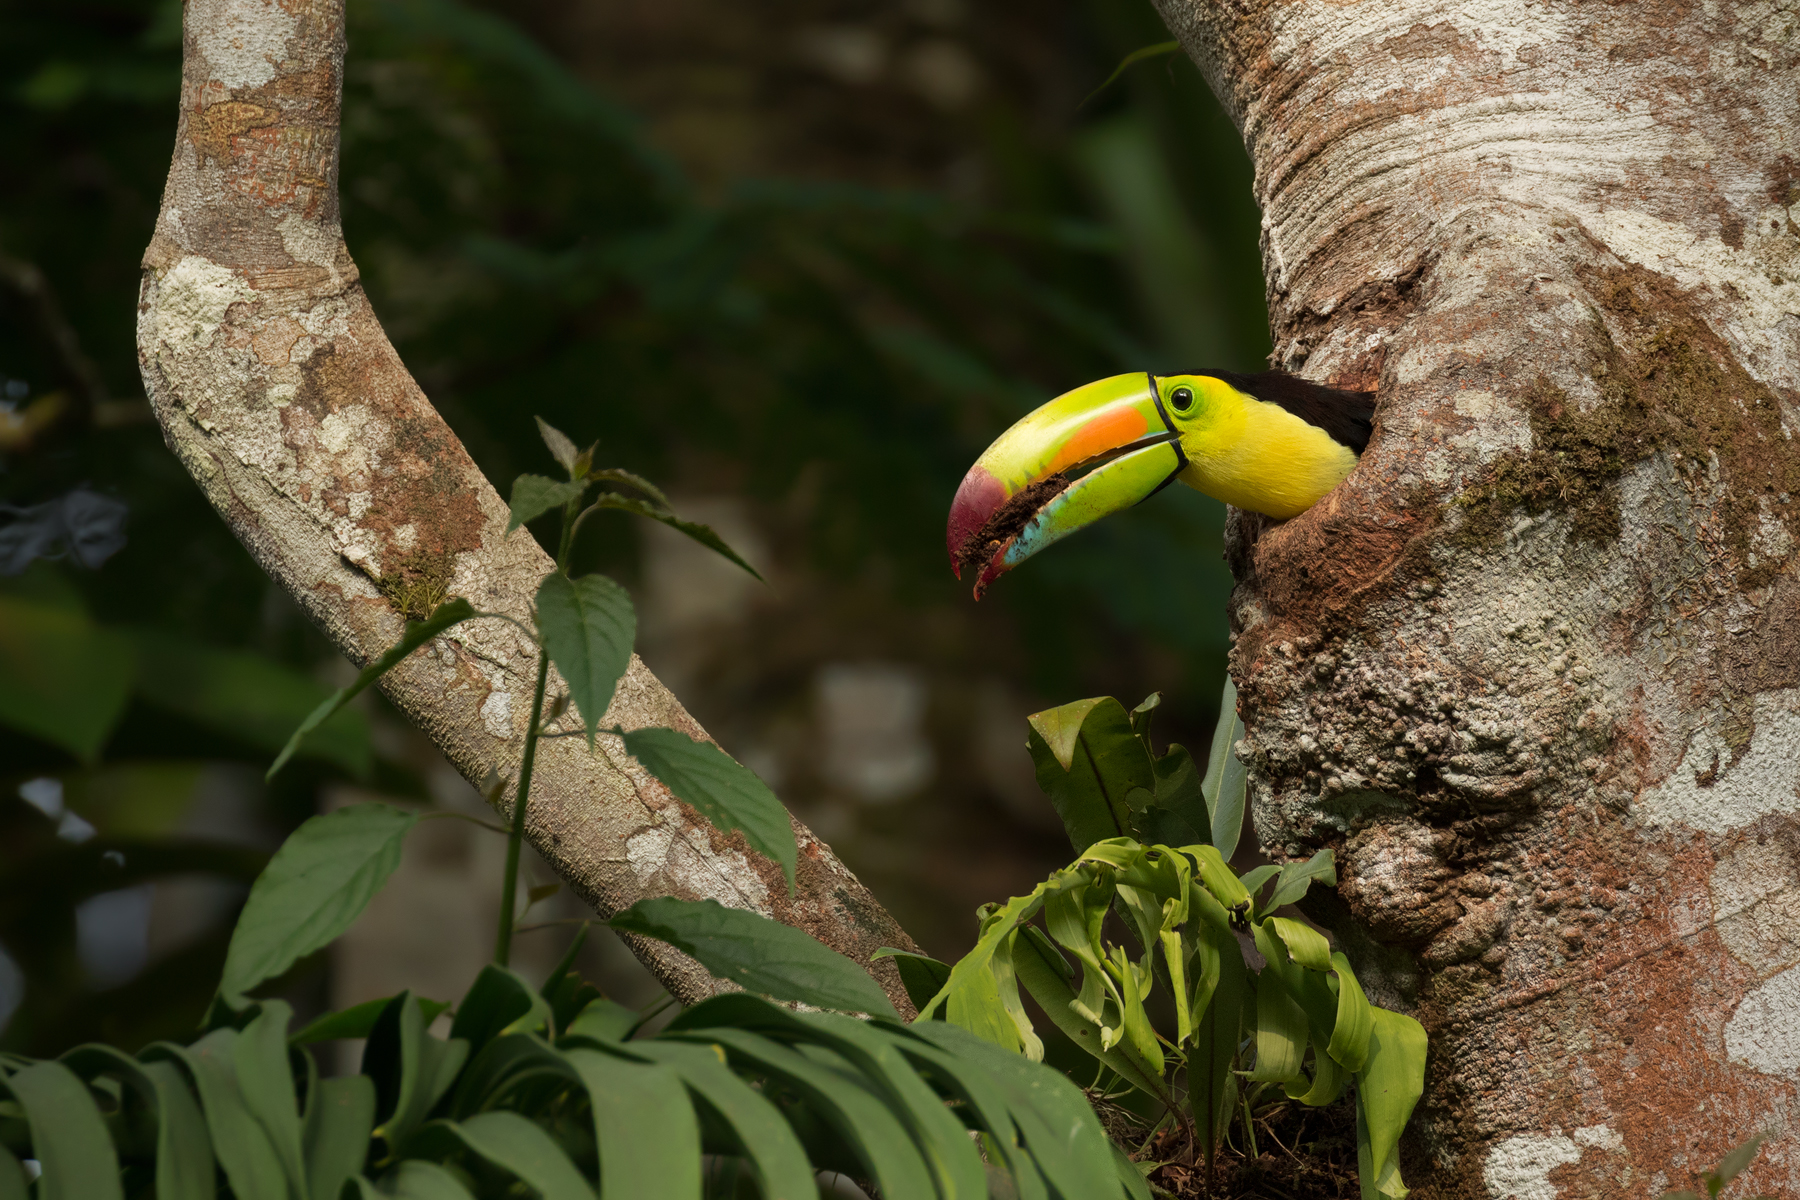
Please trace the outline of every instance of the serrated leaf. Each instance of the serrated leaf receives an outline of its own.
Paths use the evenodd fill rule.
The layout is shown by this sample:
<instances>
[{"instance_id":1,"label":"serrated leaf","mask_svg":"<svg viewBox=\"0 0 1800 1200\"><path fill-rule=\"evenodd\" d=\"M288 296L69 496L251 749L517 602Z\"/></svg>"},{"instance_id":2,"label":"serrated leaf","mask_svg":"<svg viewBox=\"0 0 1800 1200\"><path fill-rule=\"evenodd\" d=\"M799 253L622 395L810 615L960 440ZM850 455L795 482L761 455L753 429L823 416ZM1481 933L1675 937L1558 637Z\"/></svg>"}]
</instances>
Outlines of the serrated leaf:
<instances>
[{"instance_id":1,"label":"serrated leaf","mask_svg":"<svg viewBox=\"0 0 1800 1200\"><path fill-rule=\"evenodd\" d=\"M797 864L797 845L788 811L762 780L711 742L697 741L672 728L651 727L620 733L627 751L679 799L688 804L722 831L741 830L754 850L780 865L792 892Z\"/></svg>"},{"instance_id":2,"label":"serrated leaf","mask_svg":"<svg viewBox=\"0 0 1800 1200\"><path fill-rule=\"evenodd\" d=\"M672 511L672 506L667 496L657 487L647 479L630 471L616 468L608 469L590 469L585 476L589 481L624 485L640 491L656 504Z\"/></svg>"},{"instance_id":3,"label":"serrated leaf","mask_svg":"<svg viewBox=\"0 0 1800 1200\"><path fill-rule=\"evenodd\" d=\"M1235 685L1228 673L1225 680L1220 703L1220 716L1212 739L1203 786L1212 827L1212 843L1227 861L1233 856L1242 831L1248 771L1232 750L1236 742L1243 736L1244 728L1237 714Z\"/></svg>"},{"instance_id":4,"label":"serrated leaf","mask_svg":"<svg viewBox=\"0 0 1800 1200\"><path fill-rule=\"evenodd\" d=\"M582 498L588 486L584 480L560 481L536 474L520 474L513 482L509 504L509 519L506 529L508 534L545 513Z\"/></svg>"},{"instance_id":5,"label":"serrated leaf","mask_svg":"<svg viewBox=\"0 0 1800 1200\"><path fill-rule=\"evenodd\" d=\"M35 1193L39 1200L121 1200L118 1159L101 1113L86 1084L69 1068L58 1062L38 1061L0 1078L0 1095L10 1094L23 1108L31 1139L31 1155L42 1166Z\"/></svg>"},{"instance_id":6,"label":"serrated leaf","mask_svg":"<svg viewBox=\"0 0 1800 1200\"><path fill-rule=\"evenodd\" d=\"M554 459L567 470L574 474L579 452L571 439L539 416L534 418L543 441Z\"/></svg>"},{"instance_id":7,"label":"serrated leaf","mask_svg":"<svg viewBox=\"0 0 1800 1200\"><path fill-rule=\"evenodd\" d=\"M545 576L537 591L537 624L544 648L569 687L570 694L583 719L590 749L600 722L610 704L618 682L628 669L636 630L635 614L627 591L604 575L589 575L573 580L558 571Z\"/></svg>"},{"instance_id":8,"label":"serrated leaf","mask_svg":"<svg viewBox=\"0 0 1800 1200\"><path fill-rule=\"evenodd\" d=\"M893 1016L897 1015L885 993L859 965L800 930L746 910L725 907L712 900L691 901L663 897L642 899L610 920L611 928L664 941L699 961L716 978L727 979L752 992L829 1009Z\"/></svg>"},{"instance_id":9,"label":"serrated leaf","mask_svg":"<svg viewBox=\"0 0 1800 1200\"><path fill-rule=\"evenodd\" d=\"M399 864L402 841L420 816L385 805L364 803L309 819L286 840L254 883L231 939L220 984L220 994L233 1003L259 984L285 972L295 961L329 944L353 923Z\"/></svg>"},{"instance_id":10,"label":"serrated leaf","mask_svg":"<svg viewBox=\"0 0 1800 1200\"><path fill-rule=\"evenodd\" d=\"M310 713L290 737L265 775L265 780L271 779L294 754L304 739L358 694L425 644L455 625L474 616L475 612L468 600L458 597L440 604L425 621L407 624L401 640L362 670L351 684L333 694Z\"/></svg>"},{"instance_id":11,"label":"serrated leaf","mask_svg":"<svg viewBox=\"0 0 1800 1200\"><path fill-rule=\"evenodd\" d=\"M591 508L623 511L656 521L674 529L725 558L759 580L766 582L757 570L707 525L682 519L666 508L655 503L615 494L607 494L597 498Z\"/></svg>"}]
</instances>

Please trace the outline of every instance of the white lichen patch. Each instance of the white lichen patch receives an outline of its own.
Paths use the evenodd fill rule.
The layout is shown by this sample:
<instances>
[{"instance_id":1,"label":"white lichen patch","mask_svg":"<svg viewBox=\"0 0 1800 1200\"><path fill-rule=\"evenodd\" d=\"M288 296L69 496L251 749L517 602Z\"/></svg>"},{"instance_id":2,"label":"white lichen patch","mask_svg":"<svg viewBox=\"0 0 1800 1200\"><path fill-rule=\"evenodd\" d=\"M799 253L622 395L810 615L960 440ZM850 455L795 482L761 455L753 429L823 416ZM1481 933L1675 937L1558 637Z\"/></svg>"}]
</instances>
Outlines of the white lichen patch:
<instances>
[{"instance_id":1,"label":"white lichen patch","mask_svg":"<svg viewBox=\"0 0 1800 1200\"><path fill-rule=\"evenodd\" d=\"M236 273L200 255L186 256L158 280L155 299L142 316L141 338L147 336L178 356L209 347L232 304L252 300L256 292Z\"/></svg>"},{"instance_id":2,"label":"white lichen patch","mask_svg":"<svg viewBox=\"0 0 1800 1200\"><path fill-rule=\"evenodd\" d=\"M497 739L508 740L513 736L512 719L512 696L510 692L497 689L491 693L481 706L480 713L485 727L489 733Z\"/></svg>"},{"instance_id":3,"label":"white lichen patch","mask_svg":"<svg viewBox=\"0 0 1800 1200\"><path fill-rule=\"evenodd\" d=\"M1555 1168L1579 1161L1582 1151L1573 1138L1558 1134L1522 1134L1505 1138L1490 1149L1484 1163L1484 1181L1493 1200L1558 1200L1559 1191L1548 1177Z\"/></svg>"},{"instance_id":4,"label":"white lichen patch","mask_svg":"<svg viewBox=\"0 0 1800 1200\"><path fill-rule=\"evenodd\" d=\"M1746 996L1725 1026L1725 1047L1730 1060L1765 1074L1791 1078L1800 1072L1800 967L1793 967L1772 978Z\"/></svg>"},{"instance_id":5,"label":"white lichen patch","mask_svg":"<svg viewBox=\"0 0 1800 1200\"><path fill-rule=\"evenodd\" d=\"M1800 961L1800 879L1796 878L1796 865L1780 841L1745 840L1718 862L1708 883L1720 938L1735 957L1765 978Z\"/></svg>"},{"instance_id":6,"label":"white lichen patch","mask_svg":"<svg viewBox=\"0 0 1800 1200\"><path fill-rule=\"evenodd\" d=\"M190 0L185 26L195 40L212 79L233 90L260 87L276 77L280 63L289 56L289 45L298 28L299 21L273 0Z\"/></svg>"},{"instance_id":7,"label":"white lichen patch","mask_svg":"<svg viewBox=\"0 0 1800 1200\"><path fill-rule=\"evenodd\" d=\"M1422 2L1345 5L1324 0L1306 2L1274 9L1275 39L1270 57L1281 63L1303 49L1317 62L1365 43L1403 35L1414 26L1448 25L1482 49L1498 55L1506 68L1515 64L1522 48L1560 40L1569 18L1557 8L1522 0L1489 0L1483 3L1430 0Z\"/></svg>"},{"instance_id":8,"label":"white lichen patch","mask_svg":"<svg viewBox=\"0 0 1800 1200\"><path fill-rule=\"evenodd\" d=\"M1741 757L1733 764L1733 749L1711 723L1693 732L1682 760L1667 777L1641 795L1633 809L1649 825L1684 825L1709 833L1722 833L1743 827L1766 814L1800 812L1800 688L1761 693L1755 700L1753 737Z\"/></svg>"}]
</instances>

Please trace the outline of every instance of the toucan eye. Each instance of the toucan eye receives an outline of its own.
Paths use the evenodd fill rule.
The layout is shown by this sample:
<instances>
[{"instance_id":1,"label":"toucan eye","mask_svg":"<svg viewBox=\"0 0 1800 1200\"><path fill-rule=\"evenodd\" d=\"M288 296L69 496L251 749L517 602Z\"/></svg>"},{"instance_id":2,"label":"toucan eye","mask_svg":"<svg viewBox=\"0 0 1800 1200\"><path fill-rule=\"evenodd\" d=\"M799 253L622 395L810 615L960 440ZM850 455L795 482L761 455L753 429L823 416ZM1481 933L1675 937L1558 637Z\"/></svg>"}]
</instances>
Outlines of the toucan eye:
<instances>
[{"instance_id":1,"label":"toucan eye","mask_svg":"<svg viewBox=\"0 0 1800 1200\"><path fill-rule=\"evenodd\" d=\"M1175 409L1180 412L1185 412L1191 408L1194 402L1194 394L1190 388L1183 386L1175 389L1170 395L1170 402Z\"/></svg>"}]
</instances>

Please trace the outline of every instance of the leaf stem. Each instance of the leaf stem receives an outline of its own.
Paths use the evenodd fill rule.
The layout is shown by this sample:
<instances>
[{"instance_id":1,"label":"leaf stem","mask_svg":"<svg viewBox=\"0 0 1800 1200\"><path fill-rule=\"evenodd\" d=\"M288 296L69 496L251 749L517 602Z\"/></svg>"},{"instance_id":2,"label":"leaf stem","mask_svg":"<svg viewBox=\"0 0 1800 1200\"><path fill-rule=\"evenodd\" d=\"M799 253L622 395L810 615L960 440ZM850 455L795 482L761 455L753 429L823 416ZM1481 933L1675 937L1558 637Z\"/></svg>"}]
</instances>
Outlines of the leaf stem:
<instances>
[{"instance_id":1,"label":"leaf stem","mask_svg":"<svg viewBox=\"0 0 1800 1200\"><path fill-rule=\"evenodd\" d=\"M547 684L549 654L540 647L539 660L532 707L508 840L494 958L496 965L509 966L510 947L516 916L516 895L519 860L539 732L539 726Z\"/></svg>"}]
</instances>

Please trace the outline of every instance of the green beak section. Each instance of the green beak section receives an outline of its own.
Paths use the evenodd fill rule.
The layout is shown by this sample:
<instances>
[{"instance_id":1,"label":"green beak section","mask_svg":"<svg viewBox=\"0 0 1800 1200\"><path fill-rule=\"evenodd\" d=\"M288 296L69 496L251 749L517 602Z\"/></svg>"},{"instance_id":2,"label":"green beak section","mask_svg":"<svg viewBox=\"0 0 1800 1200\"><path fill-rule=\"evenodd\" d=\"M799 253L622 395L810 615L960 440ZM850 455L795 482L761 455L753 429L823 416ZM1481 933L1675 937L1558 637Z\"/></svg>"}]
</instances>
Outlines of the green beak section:
<instances>
[{"instance_id":1,"label":"green beak section","mask_svg":"<svg viewBox=\"0 0 1800 1200\"><path fill-rule=\"evenodd\" d=\"M953 502L947 529L947 546L958 577L979 565L974 592L978 598L997 577L1046 547L1109 514L1138 503L1172 481L1188 465L1177 438L1162 409L1154 377L1144 372L1101 379L1058 397L1020 420L989 447L967 474Z\"/></svg>"}]
</instances>

